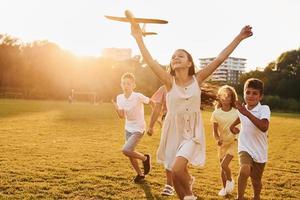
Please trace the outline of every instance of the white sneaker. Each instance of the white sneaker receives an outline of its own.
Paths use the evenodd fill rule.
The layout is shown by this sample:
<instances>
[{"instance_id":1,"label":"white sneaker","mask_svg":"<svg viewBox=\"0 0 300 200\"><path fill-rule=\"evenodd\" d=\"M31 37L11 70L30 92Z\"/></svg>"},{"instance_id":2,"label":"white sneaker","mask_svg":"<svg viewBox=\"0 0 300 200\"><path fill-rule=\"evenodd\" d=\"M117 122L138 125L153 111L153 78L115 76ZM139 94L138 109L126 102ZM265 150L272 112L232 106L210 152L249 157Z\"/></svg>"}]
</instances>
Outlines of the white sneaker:
<instances>
[{"instance_id":1,"label":"white sneaker","mask_svg":"<svg viewBox=\"0 0 300 200\"><path fill-rule=\"evenodd\" d=\"M189 196L185 196L183 200L197 200L197 197L193 195Z\"/></svg>"},{"instance_id":2,"label":"white sneaker","mask_svg":"<svg viewBox=\"0 0 300 200\"><path fill-rule=\"evenodd\" d=\"M227 193L231 193L234 189L234 181L232 178L232 181L227 180L226 182L226 186L225 189Z\"/></svg>"},{"instance_id":3,"label":"white sneaker","mask_svg":"<svg viewBox=\"0 0 300 200\"><path fill-rule=\"evenodd\" d=\"M219 192L218 195L223 197L227 195L227 193L225 189L226 188L222 188Z\"/></svg>"}]
</instances>

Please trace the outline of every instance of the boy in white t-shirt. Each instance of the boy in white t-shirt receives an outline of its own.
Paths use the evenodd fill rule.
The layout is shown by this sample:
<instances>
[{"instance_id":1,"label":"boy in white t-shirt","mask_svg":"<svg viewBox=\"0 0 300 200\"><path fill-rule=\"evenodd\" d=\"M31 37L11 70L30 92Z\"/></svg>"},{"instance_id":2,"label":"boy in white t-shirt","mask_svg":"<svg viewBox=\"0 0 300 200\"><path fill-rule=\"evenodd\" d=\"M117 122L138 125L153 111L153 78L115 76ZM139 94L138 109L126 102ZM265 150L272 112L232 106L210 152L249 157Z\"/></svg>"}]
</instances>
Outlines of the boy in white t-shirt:
<instances>
[{"instance_id":1,"label":"boy in white t-shirt","mask_svg":"<svg viewBox=\"0 0 300 200\"><path fill-rule=\"evenodd\" d=\"M144 180L145 177L149 172L151 168L151 160L149 154L143 154L139 152L135 151L135 148L140 141L144 134L145 128L144 109L144 105L149 103L154 104L149 98L140 93L134 92L135 84L135 76L131 73L125 73L121 78L121 86L124 93L117 96L117 102L113 102L118 115L121 118L125 118L125 143L122 150L123 154L128 157L133 167L137 174L133 182L138 183ZM143 164L144 169L143 173L139 167L138 160L141 160Z\"/></svg>"},{"instance_id":2,"label":"boy in white t-shirt","mask_svg":"<svg viewBox=\"0 0 300 200\"><path fill-rule=\"evenodd\" d=\"M239 118L231 125L230 129L232 133L237 134L239 133L238 148L240 167L238 181L238 200L243 200L248 178L250 175L254 193L254 200L259 200L262 187L262 181L261 181L268 154L268 132L270 117L270 108L266 105L261 105L260 102L263 97L263 93L264 85L262 81L258 79L251 78L246 81L244 85L244 98L246 105L237 102L237 108L239 112ZM241 122L241 131L235 126Z\"/></svg>"}]
</instances>

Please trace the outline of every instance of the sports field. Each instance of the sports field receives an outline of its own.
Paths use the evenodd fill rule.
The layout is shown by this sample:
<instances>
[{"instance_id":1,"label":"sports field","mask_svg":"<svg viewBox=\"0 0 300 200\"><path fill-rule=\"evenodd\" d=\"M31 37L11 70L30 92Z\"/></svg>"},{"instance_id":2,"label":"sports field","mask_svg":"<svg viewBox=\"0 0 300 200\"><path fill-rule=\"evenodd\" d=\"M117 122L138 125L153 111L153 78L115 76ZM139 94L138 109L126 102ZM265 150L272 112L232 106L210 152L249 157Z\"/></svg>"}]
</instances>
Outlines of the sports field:
<instances>
[{"instance_id":1,"label":"sports field","mask_svg":"<svg viewBox=\"0 0 300 200\"><path fill-rule=\"evenodd\" d=\"M118 119L111 104L94 105L86 103L78 103L70 104L66 102L47 101L11 100L0 99L0 199L94 199L178 199L174 197L162 197L160 193L165 183L164 171L162 166L156 163L155 157L160 137L159 127L157 125L154 136L150 137L145 135L137 150L143 152L150 152L153 158L153 168L143 184L134 184L132 180L135 175L127 159L120 150L124 141L123 132L123 121ZM300 199L300 114L272 113L269 135L269 161L265 169L263 181L262 199ZM203 114L206 134L207 152L207 161L204 169L190 168L191 173L197 178L194 187L195 194L201 199L223 199L216 196L220 188L219 169L216 147L212 134L212 130L209 120L212 111L204 111ZM238 164L236 156L231 164L231 166L235 181L237 180ZM250 199L252 195L250 181L245 195ZM234 199L237 192L235 187L234 193L225 199ZM149 121L150 109L146 107L147 121Z\"/></svg>"}]
</instances>

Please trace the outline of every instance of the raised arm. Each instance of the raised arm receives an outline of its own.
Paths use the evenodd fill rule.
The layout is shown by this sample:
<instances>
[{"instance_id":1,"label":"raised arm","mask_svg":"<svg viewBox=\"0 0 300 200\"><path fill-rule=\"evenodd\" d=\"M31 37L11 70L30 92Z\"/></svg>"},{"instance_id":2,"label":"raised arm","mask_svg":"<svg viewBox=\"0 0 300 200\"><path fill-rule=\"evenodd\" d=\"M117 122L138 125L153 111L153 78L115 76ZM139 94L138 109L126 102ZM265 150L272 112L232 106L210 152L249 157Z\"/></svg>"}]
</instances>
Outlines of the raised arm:
<instances>
[{"instance_id":1,"label":"raised arm","mask_svg":"<svg viewBox=\"0 0 300 200\"><path fill-rule=\"evenodd\" d=\"M137 23L131 23L131 33L132 35L135 39L137 43L141 53L144 59L149 66L156 75L160 80L167 88L168 89L170 89L172 85L172 79L171 75L164 70L160 65L159 63L154 60L146 47L143 40L142 35L142 31L140 27Z\"/></svg>"},{"instance_id":2,"label":"raised arm","mask_svg":"<svg viewBox=\"0 0 300 200\"><path fill-rule=\"evenodd\" d=\"M241 41L253 35L251 26L245 26L241 31L226 48L210 63L203 69L198 72L197 72L196 76L199 83L201 83L213 73L229 56L239 44Z\"/></svg>"}]
</instances>

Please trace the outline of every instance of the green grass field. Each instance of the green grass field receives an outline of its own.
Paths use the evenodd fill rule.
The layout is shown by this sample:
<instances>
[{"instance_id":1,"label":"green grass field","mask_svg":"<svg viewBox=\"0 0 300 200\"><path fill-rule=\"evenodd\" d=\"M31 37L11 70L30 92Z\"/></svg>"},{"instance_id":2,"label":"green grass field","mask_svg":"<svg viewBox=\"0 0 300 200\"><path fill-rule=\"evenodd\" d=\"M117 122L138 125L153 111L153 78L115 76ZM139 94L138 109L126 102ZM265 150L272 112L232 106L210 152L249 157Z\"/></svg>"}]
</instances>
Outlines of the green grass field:
<instances>
[{"instance_id":1,"label":"green grass field","mask_svg":"<svg viewBox=\"0 0 300 200\"><path fill-rule=\"evenodd\" d=\"M69 104L65 102L9 100L0 99L0 199L107 199L178 199L174 197L161 197L160 192L165 183L164 168L156 163L156 150L159 144L160 134L158 125L154 136L150 137L145 135L137 150L143 152L150 152L153 158L153 168L143 184L133 184L132 179L135 175L129 164L128 160L120 151L124 141L123 130L123 121L117 118L112 105L104 104L97 106L85 103ZM272 113L269 135L269 161L266 166L263 181L262 199L300 199L300 114ZM216 196L220 188L219 169L216 146L212 136L211 126L209 120L211 112L203 111L206 134L207 152L207 162L203 169L190 167L190 171L196 178L194 189L195 194L201 199L223 199ZM238 169L238 162L236 156L230 165L236 182ZM250 181L246 191L246 196L250 198L253 194ZM237 191L235 186L234 193L226 199L234 199ZM149 108L147 108L147 120L149 120Z\"/></svg>"}]
</instances>

